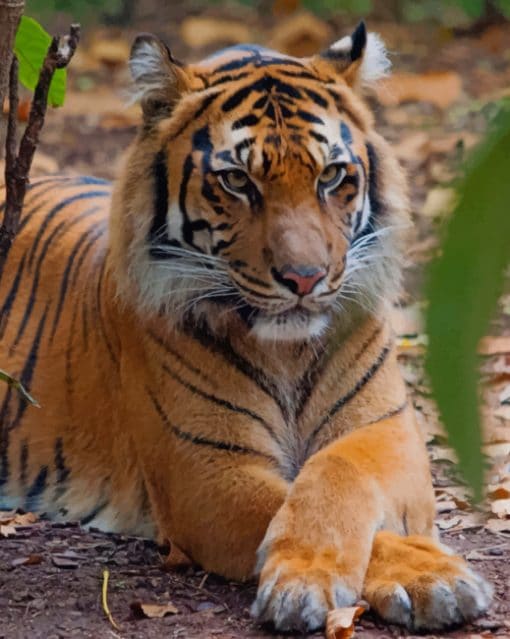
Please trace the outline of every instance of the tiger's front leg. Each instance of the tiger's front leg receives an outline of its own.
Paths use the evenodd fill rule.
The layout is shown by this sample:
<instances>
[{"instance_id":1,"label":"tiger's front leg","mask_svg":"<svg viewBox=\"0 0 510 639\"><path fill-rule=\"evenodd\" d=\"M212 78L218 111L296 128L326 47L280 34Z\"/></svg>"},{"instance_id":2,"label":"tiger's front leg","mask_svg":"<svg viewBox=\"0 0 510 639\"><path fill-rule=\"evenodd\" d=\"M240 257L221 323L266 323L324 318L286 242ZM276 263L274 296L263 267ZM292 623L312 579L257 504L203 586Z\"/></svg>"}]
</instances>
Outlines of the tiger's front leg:
<instances>
[{"instance_id":1,"label":"tiger's front leg","mask_svg":"<svg viewBox=\"0 0 510 639\"><path fill-rule=\"evenodd\" d=\"M298 628L310 630L323 626L328 609L352 604L363 595L384 618L413 627L436 628L463 621L480 614L489 604L489 591L486 584L469 570L462 559L448 555L433 540L434 500L425 448L414 426L411 409L405 409L402 414L362 428L327 446L309 459L294 483L286 500L271 523L258 552L259 588L252 612L260 620L273 622L280 629ZM397 535L414 535L407 539Z\"/></svg>"}]
</instances>

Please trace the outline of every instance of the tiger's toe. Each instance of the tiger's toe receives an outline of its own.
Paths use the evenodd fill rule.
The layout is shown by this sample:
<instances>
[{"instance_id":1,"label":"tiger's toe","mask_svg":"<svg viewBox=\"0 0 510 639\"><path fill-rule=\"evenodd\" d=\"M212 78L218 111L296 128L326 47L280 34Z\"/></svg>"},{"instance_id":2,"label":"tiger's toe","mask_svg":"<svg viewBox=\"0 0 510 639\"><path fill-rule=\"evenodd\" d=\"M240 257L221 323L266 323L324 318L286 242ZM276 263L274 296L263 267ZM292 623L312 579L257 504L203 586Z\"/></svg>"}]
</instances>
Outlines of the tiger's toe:
<instances>
[{"instance_id":1,"label":"tiger's toe","mask_svg":"<svg viewBox=\"0 0 510 639\"><path fill-rule=\"evenodd\" d=\"M439 630L470 621L484 613L490 605L492 594L492 588L484 579L471 570L467 564L459 557L447 554L432 541L421 538L390 538L387 547L376 549L373 565L369 566L364 591L364 595L371 606L384 620L406 626L413 630ZM394 552L399 545L401 551L398 555Z\"/></svg>"}]
</instances>

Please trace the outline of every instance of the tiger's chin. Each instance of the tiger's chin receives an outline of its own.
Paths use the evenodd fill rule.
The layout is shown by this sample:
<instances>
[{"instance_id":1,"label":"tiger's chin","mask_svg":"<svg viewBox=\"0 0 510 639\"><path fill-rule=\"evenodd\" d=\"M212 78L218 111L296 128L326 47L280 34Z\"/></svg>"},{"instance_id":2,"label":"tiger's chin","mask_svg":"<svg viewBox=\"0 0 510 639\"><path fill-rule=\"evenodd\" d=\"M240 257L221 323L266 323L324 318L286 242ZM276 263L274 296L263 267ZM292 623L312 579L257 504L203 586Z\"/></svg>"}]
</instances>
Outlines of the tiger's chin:
<instances>
[{"instance_id":1,"label":"tiger's chin","mask_svg":"<svg viewBox=\"0 0 510 639\"><path fill-rule=\"evenodd\" d=\"M250 333L260 340L276 342L304 341L313 338L319 337L328 329L330 316L326 313L312 313L306 310L296 309L277 315L272 315L259 314L253 322Z\"/></svg>"}]
</instances>

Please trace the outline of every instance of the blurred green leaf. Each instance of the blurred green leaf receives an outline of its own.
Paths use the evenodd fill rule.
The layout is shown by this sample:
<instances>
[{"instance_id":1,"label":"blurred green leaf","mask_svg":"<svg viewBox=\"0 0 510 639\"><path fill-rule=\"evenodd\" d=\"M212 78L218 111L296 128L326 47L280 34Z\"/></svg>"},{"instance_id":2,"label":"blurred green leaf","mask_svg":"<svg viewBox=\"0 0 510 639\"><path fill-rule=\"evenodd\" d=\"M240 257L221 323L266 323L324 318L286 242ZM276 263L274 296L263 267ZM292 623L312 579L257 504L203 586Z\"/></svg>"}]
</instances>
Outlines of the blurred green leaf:
<instances>
[{"instance_id":1,"label":"blurred green leaf","mask_svg":"<svg viewBox=\"0 0 510 639\"><path fill-rule=\"evenodd\" d=\"M23 15L16 34L14 50L19 62L19 80L24 86L33 91L37 84L44 59L51 41L51 37L36 20ZM48 97L48 103L54 106L63 106L66 88L66 69L59 69L55 71L50 85Z\"/></svg>"},{"instance_id":2,"label":"blurred green leaf","mask_svg":"<svg viewBox=\"0 0 510 639\"><path fill-rule=\"evenodd\" d=\"M456 0L458 4L462 9L470 18L475 19L479 18L484 12L486 7L486 3L485 0Z\"/></svg>"},{"instance_id":3,"label":"blurred green leaf","mask_svg":"<svg viewBox=\"0 0 510 639\"><path fill-rule=\"evenodd\" d=\"M503 286L504 271L510 260L510 217L508 208L510 200L510 111L503 111L498 118L498 126L489 137L484 147L478 149L476 159L468 169L460 194L460 200L450 221L442 247L442 257L431 267L428 294L430 302L427 319L429 342L427 368L436 400L451 443L458 453L461 471L473 488L477 499L481 494L483 471L479 411L477 344L487 328Z\"/></svg>"},{"instance_id":4,"label":"blurred green leaf","mask_svg":"<svg viewBox=\"0 0 510 639\"><path fill-rule=\"evenodd\" d=\"M4 382L13 388L18 391L22 398L36 407L40 407L39 403L31 396L21 383L21 382L11 376L11 375L0 369L0 381Z\"/></svg>"},{"instance_id":5,"label":"blurred green leaf","mask_svg":"<svg viewBox=\"0 0 510 639\"><path fill-rule=\"evenodd\" d=\"M494 4L501 14L507 18L510 19L510 0L494 0Z\"/></svg>"}]
</instances>

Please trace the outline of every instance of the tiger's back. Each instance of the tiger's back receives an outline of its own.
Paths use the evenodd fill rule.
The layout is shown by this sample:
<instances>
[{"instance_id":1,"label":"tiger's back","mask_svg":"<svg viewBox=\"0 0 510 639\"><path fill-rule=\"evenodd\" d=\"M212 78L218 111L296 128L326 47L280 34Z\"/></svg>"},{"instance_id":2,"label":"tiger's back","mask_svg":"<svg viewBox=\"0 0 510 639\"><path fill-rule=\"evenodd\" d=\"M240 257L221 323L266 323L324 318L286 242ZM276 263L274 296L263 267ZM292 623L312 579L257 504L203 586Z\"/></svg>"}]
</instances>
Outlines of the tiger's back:
<instances>
[{"instance_id":1,"label":"tiger's back","mask_svg":"<svg viewBox=\"0 0 510 639\"><path fill-rule=\"evenodd\" d=\"M29 389L42 407L39 411L21 399L15 390L4 385L0 386L0 502L2 506L44 511L55 517L69 517L86 522L92 520L98 507L98 495L107 500L104 471L114 460L108 436L99 446L93 425L109 419L112 409L110 380L114 378L117 331L107 321L102 309L105 301L105 257L108 239L108 214L112 187L104 180L89 177L55 176L32 181L27 192L18 235L9 254L0 286L0 357L2 367ZM77 481L71 481L72 469L87 468Z\"/></svg>"}]
</instances>

